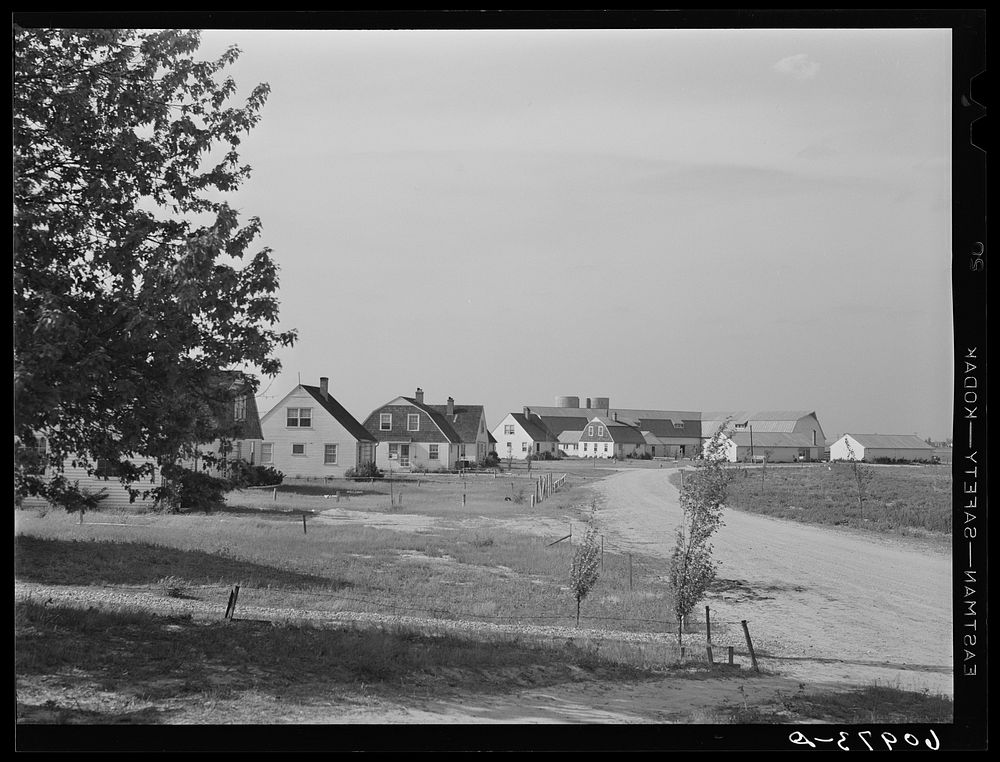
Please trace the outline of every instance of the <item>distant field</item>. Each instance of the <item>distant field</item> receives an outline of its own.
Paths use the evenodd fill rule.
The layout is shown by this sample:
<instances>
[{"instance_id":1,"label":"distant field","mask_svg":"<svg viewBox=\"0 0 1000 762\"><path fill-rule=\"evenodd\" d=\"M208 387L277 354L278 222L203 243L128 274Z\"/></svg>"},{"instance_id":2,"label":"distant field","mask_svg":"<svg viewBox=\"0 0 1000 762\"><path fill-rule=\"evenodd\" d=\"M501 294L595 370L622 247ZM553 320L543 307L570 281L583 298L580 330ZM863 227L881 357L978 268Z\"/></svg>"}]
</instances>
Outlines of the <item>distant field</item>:
<instances>
[{"instance_id":1,"label":"distant field","mask_svg":"<svg viewBox=\"0 0 1000 762\"><path fill-rule=\"evenodd\" d=\"M850 526L903 533L924 532L949 534L952 529L952 480L950 467L944 466L869 466L873 476L864 498L864 518L859 507L857 486L849 464L831 463L802 466L770 465L765 471L759 467L745 469L733 467L734 476L729 488L731 508L809 523Z\"/></svg>"}]
</instances>

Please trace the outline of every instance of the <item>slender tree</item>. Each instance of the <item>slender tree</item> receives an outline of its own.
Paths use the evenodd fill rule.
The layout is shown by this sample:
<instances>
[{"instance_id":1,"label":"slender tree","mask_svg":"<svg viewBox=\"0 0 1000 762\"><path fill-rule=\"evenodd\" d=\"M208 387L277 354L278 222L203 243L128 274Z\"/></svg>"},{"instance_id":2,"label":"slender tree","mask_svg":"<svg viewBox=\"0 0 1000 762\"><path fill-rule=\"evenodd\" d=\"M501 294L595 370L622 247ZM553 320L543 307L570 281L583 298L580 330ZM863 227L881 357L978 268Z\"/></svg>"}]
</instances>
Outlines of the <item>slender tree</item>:
<instances>
[{"instance_id":1,"label":"slender tree","mask_svg":"<svg viewBox=\"0 0 1000 762\"><path fill-rule=\"evenodd\" d=\"M98 458L113 462L127 484L151 473L154 466L131 466L132 455L173 462L194 442L216 439L219 370L234 369L271 376L281 369L273 351L294 341L294 331L278 331L277 268L269 249L250 250L262 227L256 216L243 223L225 198L251 175L236 153L243 136L257 124L269 90L266 84L255 86L241 106L230 105L237 87L223 72L240 54L234 46L213 61L196 60L199 32L15 28L13 54L14 234L14 370L16 494L56 497L71 489L60 473L70 457L93 472ZM46 438L48 473L25 461L36 436Z\"/></svg>"},{"instance_id":2,"label":"slender tree","mask_svg":"<svg viewBox=\"0 0 1000 762\"><path fill-rule=\"evenodd\" d=\"M722 513L727 496L730 474L725 466L724 438L726 426L725 422L705 445L702 459L697 462L693 473L689 473L683 482L680 492L680 503L683 513L683 521L677 529L674 549L671 555L668 578L677 625L678 648L682 645L683 624L688 616L702 599L716 577L718 563L714 559L711 538L722 524Z\"/></svg>"},{"instance_id":3,"label":"slender tree","mask_svg":"<svg viewBox=\"0 0 1000 762\"><path fill-rule=\"evenodd\" d=\"M861 520L864 521L864 501L868 491L868 488L874 477L872 469L860 459L859 459L850 443L850 440L845 438L845 444L852 472L855 482Z\"/></svg>"},{"instance_id":4,"label":"slender tree","mask_svg":"<svg viewBox=\"0 0 1000 762\"><path fill-rule=\"evenodd\" d=\"M599 578L600 556L600 544L595 520L593 516L588 525L583 539L576 547L571 565L570 573L571 587L576 603L576 623L579 627L581 605L582 601L589 593Z\"/></svg>"}]
</instances>

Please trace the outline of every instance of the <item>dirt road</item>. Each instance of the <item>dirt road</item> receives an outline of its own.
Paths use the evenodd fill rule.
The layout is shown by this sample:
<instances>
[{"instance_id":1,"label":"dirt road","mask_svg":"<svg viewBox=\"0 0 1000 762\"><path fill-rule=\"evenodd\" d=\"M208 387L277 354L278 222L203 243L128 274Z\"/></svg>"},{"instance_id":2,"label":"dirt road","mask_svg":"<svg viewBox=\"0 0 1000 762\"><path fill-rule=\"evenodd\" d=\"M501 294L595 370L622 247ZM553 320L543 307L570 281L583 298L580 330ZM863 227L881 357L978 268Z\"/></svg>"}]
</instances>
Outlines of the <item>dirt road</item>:
<instances>
[{"instance_id":1,"label":"dirt road","mask_svg":"<svg viewBox=\"0 0 1000 762\"><path fill-rule=\"evenodd\" d=\"M730 510L725 513L725 525L714 538L715 557L721 562L719 577L730 589L717 591L708 601L713 613L713 640L740 646L744 640L739 621L746 619L763 666L807 683L871 684L875 681L900 688L953 695L951 624L951 557L945 550L918 540L863 536L857 533L818 527ZM668 482L669 470L630 470L621 472L593 485L603 502L599 514L603 532L616 538L619 545L666 559L672 549L675 529L682 519L677 489Z\"/></svg>"}]
</instances>

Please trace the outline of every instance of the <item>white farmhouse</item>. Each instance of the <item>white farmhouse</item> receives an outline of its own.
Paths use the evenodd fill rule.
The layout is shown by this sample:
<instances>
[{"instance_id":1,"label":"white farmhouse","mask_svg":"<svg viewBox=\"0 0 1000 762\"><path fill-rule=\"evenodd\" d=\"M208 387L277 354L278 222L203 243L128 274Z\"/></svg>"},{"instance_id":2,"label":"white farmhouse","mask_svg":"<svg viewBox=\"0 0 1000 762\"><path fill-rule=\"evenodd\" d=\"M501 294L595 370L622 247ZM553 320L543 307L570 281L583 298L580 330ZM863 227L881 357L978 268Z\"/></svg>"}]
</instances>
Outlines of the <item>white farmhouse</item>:
<instances>
[{"instance_id":1,"label":"white farmhouse","mask_svg":"<svg viewBox=\"0 0 1000 762\"><path fill-rule=\"evenodd\" d=\"M329 393L327 377L321 377L319 387L299 384L274 407L260 419L264 439L260 446L259 464L274 467L289 478L342 477L348 468L357 468L365 463L374 462L377 440Z\"/></svg>"},{"instance_id":2,"label":"white farmhouse","mask_svg":"<svg viewBox=\"0 0 1000 762\"><path fill-rule=\"evenodd\" d=\"M522 413L509 413L494 429L492 434L496 441L496 453L502 459L526 459L529 455L536 456L544 452L556 455L558 451L559 439L549 431L540 417L532 412L530 408L524 407Z\"/></svg>"}]
</instances>

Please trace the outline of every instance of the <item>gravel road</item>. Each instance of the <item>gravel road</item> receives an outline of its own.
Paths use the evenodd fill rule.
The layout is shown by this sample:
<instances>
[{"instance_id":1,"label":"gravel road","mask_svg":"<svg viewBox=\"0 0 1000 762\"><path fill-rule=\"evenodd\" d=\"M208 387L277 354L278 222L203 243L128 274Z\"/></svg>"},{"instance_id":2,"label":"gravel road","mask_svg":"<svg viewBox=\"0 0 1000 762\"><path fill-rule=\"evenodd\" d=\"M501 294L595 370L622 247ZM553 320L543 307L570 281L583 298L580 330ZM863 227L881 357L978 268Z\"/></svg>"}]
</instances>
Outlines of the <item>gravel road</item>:
<instances>
[{"instance_id":1,"label":"gravel road","mask_svg":"<svg viewBox=\"0 0 1000 762\"><path fill-rule=\"evenodd\" d=\"M729 589L712 595L708 602L717 621L731 623L724 636L713 622L713 639L738 644L743 638L739 620L747 620L756 650L770 656L761 659L762 666L811 683L824 682L868 685L874 682L953 696L951 556L947 549L926 541L865 535L729 510L713 543L720 564L719 579L730 581ZM603 533L613 536L619 545L666 559L672 548L675 530L682 518L677 489L668 482L670 470L624 470L594 485L603 502L599 515Z\"/></svg>"}]
</instances>

